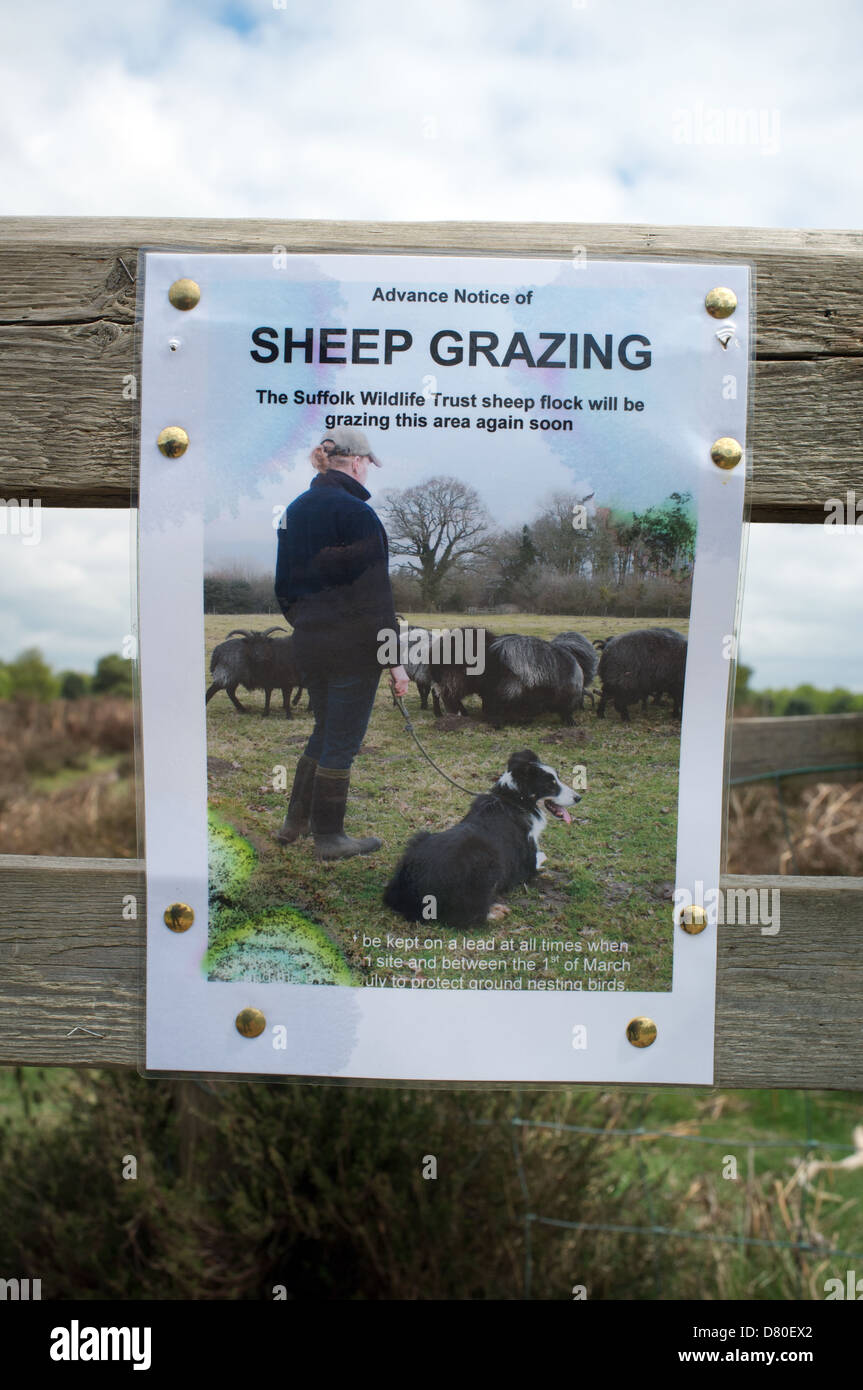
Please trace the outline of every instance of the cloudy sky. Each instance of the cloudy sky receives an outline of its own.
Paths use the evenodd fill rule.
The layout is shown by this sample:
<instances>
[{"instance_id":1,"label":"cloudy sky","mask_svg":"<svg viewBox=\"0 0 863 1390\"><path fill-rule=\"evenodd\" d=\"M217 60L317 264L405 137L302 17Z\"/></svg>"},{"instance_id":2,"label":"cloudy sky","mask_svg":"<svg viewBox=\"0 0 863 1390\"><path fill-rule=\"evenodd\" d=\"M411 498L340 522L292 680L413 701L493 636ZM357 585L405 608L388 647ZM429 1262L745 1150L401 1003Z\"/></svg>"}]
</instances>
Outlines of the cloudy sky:
<instances>
[{"instance_id":1,"label":"cloudy sky","mask_svg":"<svg viewBox=\"0 0 863 1390\"><path fill-rule=\"evenodd\" d=\"M740 2L705 7L679 0L648 8L634 0L440 0L420 7L388 0L320 0L312 6L293 0L150 0L140 5L117 5L115 0L44 0L38 5L5 5L0 16L0 212L5 215L69 215L569 221L859 228L863 174L859 63L863 10L854 0ZM754 527L750 536L741 657L756 670L755 684L843 684L863 691L863 661L858 642L863 574L863 534L840 537L820 527ZM44 511L41 544L30 546L0 530L0 660L36 643L54 664L89 669L105 650L118 650L130 626L130 539L127 513ZM742 132L737 116L755 113Z\"/></svg>"}]
</instances>

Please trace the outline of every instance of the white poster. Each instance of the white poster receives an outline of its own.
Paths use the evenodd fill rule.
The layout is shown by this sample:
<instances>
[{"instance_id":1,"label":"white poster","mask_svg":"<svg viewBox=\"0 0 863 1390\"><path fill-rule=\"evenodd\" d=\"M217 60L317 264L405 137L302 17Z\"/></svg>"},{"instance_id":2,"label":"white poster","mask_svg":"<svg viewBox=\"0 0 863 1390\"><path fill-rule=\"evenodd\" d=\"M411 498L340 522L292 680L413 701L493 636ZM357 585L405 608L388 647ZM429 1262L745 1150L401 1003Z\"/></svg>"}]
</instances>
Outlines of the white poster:
<instances>
[{"instance_id":1,"label":"white poster","mask_svg":"<svg viewBox=\"0 0 863 1390\"><path fill-rule=\"evenodd\" d=\"M752 288L748 264L369 255L143 253L139 557L140 719L144 776L147 886L147 1072L487 1083L554 1082L711 1084L724 751L743 537Z\"/></svg>"}]
</instances>

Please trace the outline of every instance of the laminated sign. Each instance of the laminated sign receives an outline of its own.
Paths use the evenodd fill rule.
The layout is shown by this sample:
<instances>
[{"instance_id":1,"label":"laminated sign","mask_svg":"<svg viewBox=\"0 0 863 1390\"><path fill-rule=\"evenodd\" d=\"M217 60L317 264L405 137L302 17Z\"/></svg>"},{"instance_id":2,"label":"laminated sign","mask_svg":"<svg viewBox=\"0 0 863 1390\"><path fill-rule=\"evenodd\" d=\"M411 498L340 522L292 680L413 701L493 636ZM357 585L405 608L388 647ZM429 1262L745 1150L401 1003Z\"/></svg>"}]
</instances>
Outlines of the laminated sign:
<instances>
[{"instance_id":1,"label":"laminated sign","mask_svg":"<svg viewBox=\"0 0 863 1390\"><path fill-rule=\"evenodd\" d=\"M752 341L752 272L748 263L283 253L142 252L139 539L140 735L144 774L147 892L146 1072L463 1083L712 1083L717 932L724 919L720 884L725 748L745 519L747 395Z\"/></svg>"}]
</instances>

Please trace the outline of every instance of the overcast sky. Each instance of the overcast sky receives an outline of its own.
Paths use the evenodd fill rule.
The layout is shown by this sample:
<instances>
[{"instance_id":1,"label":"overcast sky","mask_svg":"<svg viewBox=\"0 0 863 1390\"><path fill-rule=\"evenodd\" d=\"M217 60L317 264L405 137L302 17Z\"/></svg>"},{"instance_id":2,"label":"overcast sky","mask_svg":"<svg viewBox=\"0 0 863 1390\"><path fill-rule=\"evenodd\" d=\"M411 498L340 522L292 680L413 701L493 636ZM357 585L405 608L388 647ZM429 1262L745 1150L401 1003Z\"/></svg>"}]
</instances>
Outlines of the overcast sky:
<instances>
[{"instance_id":1,"label":"overcast sky","mask_svg":"<svg viewBox=\"0 0 863 1390\"><path fill-rule=\"evenodd\" d=\"M859 228L863 174L859 61L863 8L855 0L727 2L710 7L674 0L650 8L634 1L441 0L417 7L389 0L215 2L210 0L117 5L116 0L44 0L38 5L5 5L0 16L0 211L5 215L75 215L561 221ZM863 571L863 531L843 538L822 527L753 527L750 537L741 658L755 668L755 684L841 684L863 691L860 618ZM0 660L35 643L55 665L91 669L99 654L118 649L130 626L128 517L126 513L43 511L41 544L29 547L0 529ZM752 111L741 142L738 116Z\"/></svg>"}]
</instances>

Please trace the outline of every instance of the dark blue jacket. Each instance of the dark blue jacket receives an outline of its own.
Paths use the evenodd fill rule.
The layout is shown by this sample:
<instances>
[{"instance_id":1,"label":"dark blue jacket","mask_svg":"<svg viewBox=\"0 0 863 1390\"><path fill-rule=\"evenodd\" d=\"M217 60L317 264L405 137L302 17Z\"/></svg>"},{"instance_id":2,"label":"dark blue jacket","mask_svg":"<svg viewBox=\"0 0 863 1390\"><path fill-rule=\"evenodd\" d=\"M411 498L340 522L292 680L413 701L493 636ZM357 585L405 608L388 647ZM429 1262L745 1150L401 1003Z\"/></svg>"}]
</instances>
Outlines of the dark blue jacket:
<instances>
[{"instance_id":1,"label":"dark blue jacket","mask_svg":"<svg viewBox=\"0 0 863 1390\"><path fill-rule=\"evenodd\" d=\"M294 630L294 650L300 671L312 677L366 673L382 669L377 657L380 629L398 630L389 575L389 553L386 533L376 513L367 504L370 494L355 478L341 471L331 470L316 476L308 489L287 508L279 523L275 594L284 615Z\"/></svg>"}]
</instances>

